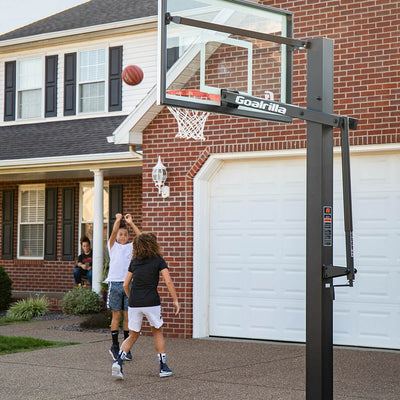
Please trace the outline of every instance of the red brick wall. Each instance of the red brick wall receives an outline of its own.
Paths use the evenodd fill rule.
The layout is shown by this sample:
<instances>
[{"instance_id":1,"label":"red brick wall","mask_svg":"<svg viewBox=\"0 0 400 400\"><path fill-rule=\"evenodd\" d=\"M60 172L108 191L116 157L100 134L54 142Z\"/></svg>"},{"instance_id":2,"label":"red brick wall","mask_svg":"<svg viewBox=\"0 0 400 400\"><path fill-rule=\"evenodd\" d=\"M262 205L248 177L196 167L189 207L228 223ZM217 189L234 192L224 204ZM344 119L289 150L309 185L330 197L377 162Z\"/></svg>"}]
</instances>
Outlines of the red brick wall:
<instances>
[{"instance_id":1,"label":"red brick wall","mask_svg":"<svg viewBox=\"0 0 400 400\"><path fill-rule=\"evenodd\" d=\"M143 164L143 229L157 233L177 289L182 307L182 311L178 318L173 316L171 300L163 285L161 291L166 323L164 330L169 336L188 337L192 336L192 309L193 195L193 178L211 153L217 153L304 148L306 144L306 123L295 119L291 125L216 115L211 115L205 127L206 141L201 143L174 138L177 123L166 108L147 128L143 136L144 159ZM325 36L334 40L335 68L334 89L334 113L350 116L359 119L358 130L350 132L351 145L400 143L400 81L399 77L400 63L400 48L398 44L398 21L400 17L399 1L360 0L322 1L313 0L281 1L274 0L261 3L294 12L294 37L298 39L308 39ZM306 106L306 51L294 50L293 103L300 106ZM152 182L151 171L159 154L168 170L167 183L170 187L171 195L166 201L159 196ZM335 130L335 145L339 144L339 131Z\"/></svg>"},{"instance_id":2,"label":"red brick wall","mask_svg":"<svg viewBox=\"0 0 400 400\"><path fill-rule=\"evenodd\" d=\"M62 261L62 187L76 187L75 196L75 219L76 223L75 230L75 242L78 243L79 198L79 180L68 180L58 181L53 180L42 182L32 182L0 183L0 204L2 204L2 189L15 188L14 209L14 218L15 222L14 231L14 260L1 260L1 252L0 255L0 264L5 268L13 283L13 291L19 291L36 293L39 292L54 292L62 294L73 288L74 281L72 272L76 261ZM46 187L58 187L58 200L57 247L57 261L33 260L17 260L16 256L18 228L17 229L18 203L18 185L29 183L45 183ZM106 178L110 185L115 184L123 184L123 212L132 214L135 221L140 228L142 224L142 194L141 196L142 187L141 176L126 177ZM75 252L77 257L80 250L76 244ZM59 303L56 301L52 308L59 308ZM2 219L2 210L0 210L0 222ZM0 238L2 233L0 223Z\"/></svg>"}]
</instances>

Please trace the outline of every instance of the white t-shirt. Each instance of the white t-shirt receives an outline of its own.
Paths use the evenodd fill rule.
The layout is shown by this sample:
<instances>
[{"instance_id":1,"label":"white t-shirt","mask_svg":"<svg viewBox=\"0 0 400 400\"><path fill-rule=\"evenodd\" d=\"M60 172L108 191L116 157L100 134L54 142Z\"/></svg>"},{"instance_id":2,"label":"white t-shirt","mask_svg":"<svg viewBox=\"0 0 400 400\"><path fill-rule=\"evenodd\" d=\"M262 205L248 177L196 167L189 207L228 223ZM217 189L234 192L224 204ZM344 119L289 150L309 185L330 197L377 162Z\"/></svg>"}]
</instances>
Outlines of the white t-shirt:
<instances>
[{"instance_id":1,"label":"white t-shirt","mask_svg":"<svg viewBox=\"0 0 400 400\"><path fill-rule=\"evenodd\" d=\"M130 263L132 256L133 246L132 242L125 244L121 244L115 241L111 249L109 241L107 243L110 259L108 276L104 281L105 283L112 282L124 282Z\"/></svg>"}]
</instances>

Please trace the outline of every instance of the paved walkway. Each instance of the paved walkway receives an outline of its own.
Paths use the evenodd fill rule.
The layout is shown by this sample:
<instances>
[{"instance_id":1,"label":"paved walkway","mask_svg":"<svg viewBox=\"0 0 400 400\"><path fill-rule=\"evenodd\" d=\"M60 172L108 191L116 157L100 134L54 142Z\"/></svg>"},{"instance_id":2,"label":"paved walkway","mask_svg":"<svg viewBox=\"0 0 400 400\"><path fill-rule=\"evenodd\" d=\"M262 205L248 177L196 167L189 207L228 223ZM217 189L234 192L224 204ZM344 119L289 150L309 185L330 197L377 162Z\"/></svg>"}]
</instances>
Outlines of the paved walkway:
<instances>
[{"instance_id":1,"label":"paved walkway","mask_svg":"<svg viewBox=\"0 0 400 400\"><path fill-rule=\"evenodd\" d=\"M141 336L133 348L133 361L124 363L125 380L114 380L111 375L111 358L108 352L111 334L105 333L70 331L55 328L79 322L80 316L69 319L35 322L0 327L0 335L37 337L51 340L80 342L76 345L0 356L0 400L97 400L101 399L114 400L154 400L305 400L305 347L301 345L274 344L257 341L240 341L201 339L166 339L168 363L175 373L170 378L159 378L152 337ZM336 348L334 352L334 400L400 400L400 351L382 351Z\"/></svg>"}]
</instances>

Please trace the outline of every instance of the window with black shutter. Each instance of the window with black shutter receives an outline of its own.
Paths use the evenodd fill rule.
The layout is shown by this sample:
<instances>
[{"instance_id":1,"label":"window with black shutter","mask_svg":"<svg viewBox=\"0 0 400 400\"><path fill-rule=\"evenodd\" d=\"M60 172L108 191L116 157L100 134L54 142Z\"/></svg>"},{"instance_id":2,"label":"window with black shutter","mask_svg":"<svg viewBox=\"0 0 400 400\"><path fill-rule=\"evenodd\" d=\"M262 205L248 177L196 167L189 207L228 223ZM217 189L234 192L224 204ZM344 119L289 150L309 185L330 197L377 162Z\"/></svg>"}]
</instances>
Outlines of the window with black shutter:
<instances>
[{"instance_id":1,"label":"window with black shutter","mask_svg":"<svg viewBox=\"0 0 400 400\"><path fill-rule=\"evenodd\" d=\"M52 56L47 56L45 59L45 117L52 117L57 116L57 80L58 58L57 54Z\"/></svg>"},{"instance_id":2,"label":"window with black shutter","mask_svg":"<svg viewBox=\"0 0 400 400\"><path fill-rule=\"evenodd\" d=\"M3 195L2 208L3 212L2 217L2 260L11 260L13 257L13 244L14 222L14 190L8 189L3 191Z\"/></svg>"},{"instance_id":3,"label":"window with black shutter","mask_svg":"<svg viewBox=\"0 0 400 400\"><path fill-rule=\"evenodd\" d=\"M75 212L75 187L65 187L62 192L63 196L62 201L62 260L71 261L75 259L74 246Z\"/></svg>"},{"instance_id":4,"label":"window with black shutter","mask_svg":"<svg viewBox=\"0 0 400 400\"><path fill-rule=\"evenodd\" d=\"M76 87L77 81L76 77L77 53L70 53L64 55L64 115L67 116L76 114Z\"/></svg>"},{"instance_id":5,"label":"window with black shutter","mask_svg":"<svg viewBox=\"0 0 400 400\"><path fill-rule=\"evenodd\" d=\"M110 185L109 188L109 237L112 231L115 220L115 216L118 212L123 214L123 185Z\"/></svg>"},{"instance_id":6,"label":"window with black shutter","mask_svg":"<svg viewBox=\"0 0 400 400\"><path fill-rule=\"evenodd\" d=\"M4 121L11 121L15 120L15 114L16 92L16 61L5 62L5 76L4 107Z\"/></svg>"},{"instance_id":7,"label":"window with black shutter","mask_svg":"<svg viewBox=\"0 0 400 400\"><path fill-rule=\"evenodd\" d=\"M56 260L57 254L57 195L58 191L56 187L52 188L46 188L45 211L45 234L44 238L45 242L44 259L47 260Z\"/></svg>"},{"instance_id":8,"label":"window with black shutter","mask_svg":"<svg viewBox=\"0 0 400 400\"><path fill-rule=\"evenodd\" d=\"M118 111L122 110L122 80L121 76L122 70L122 45L117 47L111 47L109 50L109 102L108 106L110 112L114 111Z\"/></svg>"}]
</instances>

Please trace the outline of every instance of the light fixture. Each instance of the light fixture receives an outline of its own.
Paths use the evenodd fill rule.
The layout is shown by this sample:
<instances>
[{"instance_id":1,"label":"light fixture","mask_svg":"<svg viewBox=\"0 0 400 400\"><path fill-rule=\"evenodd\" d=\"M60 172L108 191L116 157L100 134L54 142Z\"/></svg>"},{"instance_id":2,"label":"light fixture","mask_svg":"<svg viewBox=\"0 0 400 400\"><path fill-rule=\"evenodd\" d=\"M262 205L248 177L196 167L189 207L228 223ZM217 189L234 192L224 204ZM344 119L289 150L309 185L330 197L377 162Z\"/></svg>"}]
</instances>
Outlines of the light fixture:
<instances>
[{"instance_id":1,"label":"light fixture","mask_svg":"<svg viewBox=\"0 0 400 400\"><path fill-rule=\"evenodd\" d=\"M158 160L157 164L153 167L152 174L152 178L155 185L158 189L159 193L164 198L169 197L170 192L169 188L170 187L165 185L165 182L167 178L167 172L166 167L162 164L160 156L158 156Z\"/></svg>"}]
</instances>

